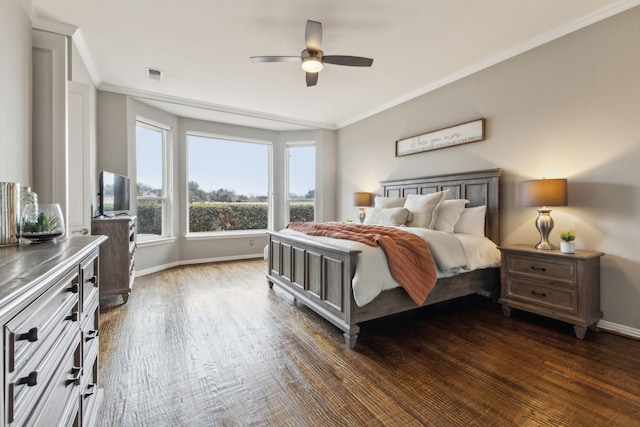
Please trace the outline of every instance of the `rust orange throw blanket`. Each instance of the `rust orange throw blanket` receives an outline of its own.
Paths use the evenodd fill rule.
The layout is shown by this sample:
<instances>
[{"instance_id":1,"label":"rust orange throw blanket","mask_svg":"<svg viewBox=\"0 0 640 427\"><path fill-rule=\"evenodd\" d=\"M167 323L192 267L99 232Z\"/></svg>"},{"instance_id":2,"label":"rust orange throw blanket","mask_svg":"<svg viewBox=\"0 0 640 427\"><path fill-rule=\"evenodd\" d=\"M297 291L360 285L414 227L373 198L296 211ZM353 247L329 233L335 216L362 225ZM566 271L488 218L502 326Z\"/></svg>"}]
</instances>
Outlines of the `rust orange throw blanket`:
<instances>
[{"instance_id":1,"label":"rust orange throw blanket","mask_svg":"<svg viewBox=\"0 0 640 427\"><path fill-rule=\"evenodd\" d=\"M434 263L427 244L423 239L411 233L390 227L371 225L363 225L333 222L326 223L290 223L287 228L311 235L322 236L355 241L372 246L380 245L386 255L391 275L407 292L417 305L422 305L435 284L437 279Z\"/></svg>"}]
</instances>

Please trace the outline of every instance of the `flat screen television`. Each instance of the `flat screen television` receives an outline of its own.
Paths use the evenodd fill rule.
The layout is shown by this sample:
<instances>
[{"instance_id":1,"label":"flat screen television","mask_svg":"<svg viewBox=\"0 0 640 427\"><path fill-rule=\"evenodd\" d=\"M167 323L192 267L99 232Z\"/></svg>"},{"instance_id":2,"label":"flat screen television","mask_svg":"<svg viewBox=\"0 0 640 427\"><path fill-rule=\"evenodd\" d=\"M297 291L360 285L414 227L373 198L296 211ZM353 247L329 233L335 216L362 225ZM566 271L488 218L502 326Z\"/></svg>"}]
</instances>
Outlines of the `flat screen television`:
<instances>
[{"instance_id":1,"label":"flat screen television","mask_svg":"<svg viewBox=\"0 0 640 427\"><path fill-rule=\"evenodd\" d=\"M99 194L100 214L106 216L127 215L130 211L130 180L127 176L105 171L101 171L99 179Z\"/></svg>"}]
</instances>

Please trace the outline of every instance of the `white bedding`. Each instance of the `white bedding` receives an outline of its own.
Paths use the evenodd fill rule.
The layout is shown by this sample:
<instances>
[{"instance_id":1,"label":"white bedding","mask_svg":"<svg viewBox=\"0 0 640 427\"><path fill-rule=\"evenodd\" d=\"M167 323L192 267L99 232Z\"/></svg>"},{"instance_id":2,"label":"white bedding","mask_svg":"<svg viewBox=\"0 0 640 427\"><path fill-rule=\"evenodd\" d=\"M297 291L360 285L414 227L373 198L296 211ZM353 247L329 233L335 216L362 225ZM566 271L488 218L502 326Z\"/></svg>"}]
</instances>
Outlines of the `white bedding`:
<instances>
[{"instance_id":1,"label":"white bedding","mask_svg":"<svg viewBox=\"0 0 640 427\"><path fill-rule=\"evenodd\" d=\"M452 276L464 272L484 268L500 266L500 252L492 241L485 237L467 234L449 233L422 228L408 227L398 227L405 231L418 235L427 241L436 266L437 275L439 278ZM379 246L373 247L357 242L320 236L310 236L300 232L285 229L280 231L282 234L299 236L308 239L347 249L360 250L353 282L353 292L355 301L358 306L363 306L370 302L382 291L400 286L392 277L389 270L385 254Z\"/></svg>"}]
</instances>

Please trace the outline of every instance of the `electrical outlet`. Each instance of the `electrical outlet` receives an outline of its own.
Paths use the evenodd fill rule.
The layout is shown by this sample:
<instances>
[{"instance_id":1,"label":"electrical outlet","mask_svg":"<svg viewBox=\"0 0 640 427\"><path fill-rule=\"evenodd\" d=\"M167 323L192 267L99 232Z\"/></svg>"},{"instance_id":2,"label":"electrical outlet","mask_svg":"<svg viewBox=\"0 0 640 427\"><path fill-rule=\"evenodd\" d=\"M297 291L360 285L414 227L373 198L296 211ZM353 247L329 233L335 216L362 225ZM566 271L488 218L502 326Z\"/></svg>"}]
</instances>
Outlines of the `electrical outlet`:
<instances>
[{"instance_id":1,"label":"electrical outlet","mask_svg":"<svg viewBox=\"0 0 640 427\"><path fill-rule=\"evenodd\" d=\"M254 244L254 240L253 239L249 240L250 247L251 246L255 245Z\"/></svg>"}]
</instances>

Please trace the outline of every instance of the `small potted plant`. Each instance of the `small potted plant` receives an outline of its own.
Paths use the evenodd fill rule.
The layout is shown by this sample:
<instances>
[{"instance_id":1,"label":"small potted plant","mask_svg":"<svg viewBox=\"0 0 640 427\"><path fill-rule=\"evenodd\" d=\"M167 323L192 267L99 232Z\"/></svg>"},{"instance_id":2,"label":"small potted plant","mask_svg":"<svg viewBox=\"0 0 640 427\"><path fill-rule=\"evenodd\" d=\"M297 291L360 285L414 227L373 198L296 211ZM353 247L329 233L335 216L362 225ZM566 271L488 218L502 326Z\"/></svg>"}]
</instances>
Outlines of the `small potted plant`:
<instances>
[{"instance_id":1,"label":"small potted plant","mask_svg":"<svg viewBox=\"0 0 640 427\"><path fill-rule=\"evenodd\" d=\"M559 233L561 240L561 244L560 249L562 253L575 253L575 243L573 242L575 239L575 233L572 229L567 231L564 231Z\"/></svg>"}]
</instances>

